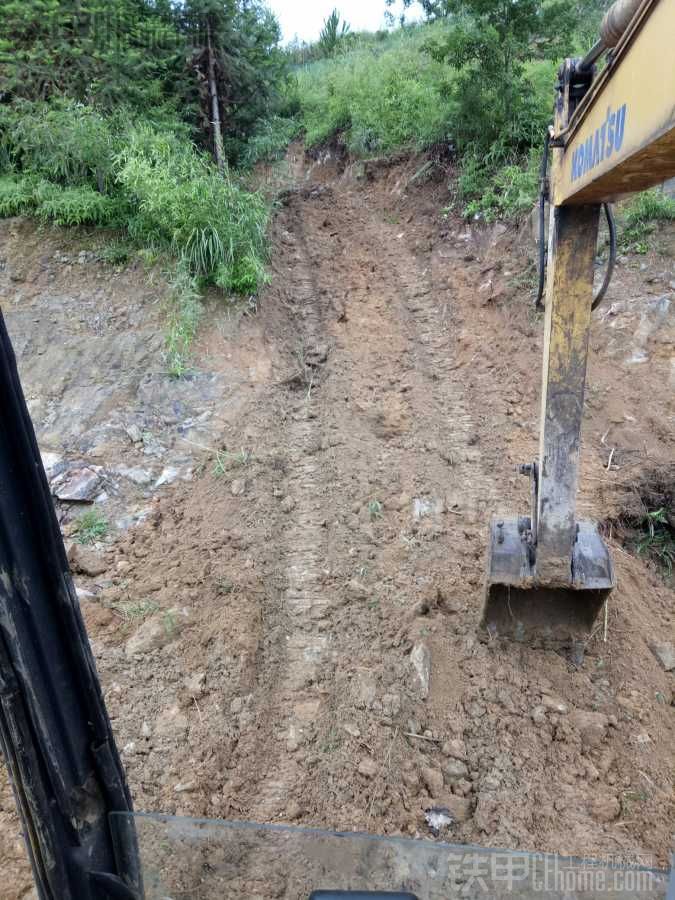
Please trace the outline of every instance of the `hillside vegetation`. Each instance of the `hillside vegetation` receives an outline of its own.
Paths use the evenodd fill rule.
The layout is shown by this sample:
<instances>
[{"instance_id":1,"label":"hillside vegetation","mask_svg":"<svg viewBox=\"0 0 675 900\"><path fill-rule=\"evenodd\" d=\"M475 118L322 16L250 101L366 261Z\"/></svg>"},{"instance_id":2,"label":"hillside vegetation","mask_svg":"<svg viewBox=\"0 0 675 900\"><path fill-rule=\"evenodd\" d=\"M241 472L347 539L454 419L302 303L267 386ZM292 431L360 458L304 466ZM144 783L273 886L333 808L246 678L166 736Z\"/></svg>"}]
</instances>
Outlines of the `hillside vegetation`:
<instances>
[{"instance_id":1,"label":"hillside vegetation","mask_svg":"<svg viewBox=\"0 0 675 900\"><path fill-rule=\"evenodd\" d=\"M338 139L357 157L430 149L457 162L459 177L452 187L458 208L466 215L490 220L528 211L536 194L541 147L551 113L556 69L562 56L590 46L607 0L521 0L507 5L498 0L423 0L427 21L375 33L353 33L336 9L327 19L318 42L281 49L278 23L260 0L6 0L0 22L0 216L27 215L63 226L93 226L110 232L111 258L138 252L167 261L174 287L170 304L169 371L180 375L188 364L188 347L199 318L199 291L210 284L228 294L253 294L266 281L268 203L249 186L248 173L259 160L278 158L292 139L301 133L310 148ZM635 209L629 228L634 248L641 248L653 218L673 218L673 203L654 195Z\"/></svg>"}]
</instances>

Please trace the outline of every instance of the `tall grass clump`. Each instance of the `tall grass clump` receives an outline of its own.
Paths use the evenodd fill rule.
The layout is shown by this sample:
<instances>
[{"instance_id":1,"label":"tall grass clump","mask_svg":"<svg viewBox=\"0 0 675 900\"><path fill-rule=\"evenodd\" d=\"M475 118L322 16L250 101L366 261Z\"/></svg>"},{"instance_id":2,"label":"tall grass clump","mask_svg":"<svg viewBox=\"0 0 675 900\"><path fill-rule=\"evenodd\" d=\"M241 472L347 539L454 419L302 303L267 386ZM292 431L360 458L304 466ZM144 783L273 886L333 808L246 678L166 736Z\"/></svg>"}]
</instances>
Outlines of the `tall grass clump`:
<instances>
[{"instance_id":1,"label":"tall grass clump","mask_svg":"<svg viewBox=\"0 0 675 900\"><path fill-rule=\"evenodd\" d=\"M268 210L262 196L242 190L227 171L220 173L206 156L197 152L193 146L166 132L160 132L142 123L131 129L114 161L117 182L136 211L127 223L132 237L170 248L191 273L206 283L212 283L227 291L244 294L254 292L264 279L264 262Z\"/></svg>"}]
</instances>

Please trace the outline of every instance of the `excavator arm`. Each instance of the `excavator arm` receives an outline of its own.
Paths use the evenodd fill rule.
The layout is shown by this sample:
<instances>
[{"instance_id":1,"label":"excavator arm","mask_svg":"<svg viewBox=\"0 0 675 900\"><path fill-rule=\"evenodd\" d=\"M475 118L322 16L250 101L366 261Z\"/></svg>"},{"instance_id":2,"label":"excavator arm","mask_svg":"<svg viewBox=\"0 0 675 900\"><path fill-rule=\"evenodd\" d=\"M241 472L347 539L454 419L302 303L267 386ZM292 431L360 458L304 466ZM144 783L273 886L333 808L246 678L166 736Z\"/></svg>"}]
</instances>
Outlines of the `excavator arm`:
<instances>
[{"instance_id":1,"label":"excavator arm","mask_svg":"<svg viewBox=\"0 0 675 900\"><path fill-rule=\"evenodd\" d=\"M580 444L593 294L594 264L601 204L660 183L675 175L675 55L670 47L675 29L675 3L669 0L618 0L603 21L601 41L584 60L567 59L560 70L554 122L547 144L553 149L549 193L551 202L545 312L539 455L535 461L520 468L532 481L532 508L530 516L499 518L492 523L489 546L486 598L482 624L489 634L581 650L615 581L610 555L594 523L576 520L576 505ZM598 73L594 63L605 52L606 66Z\"/></svg>"}]
</instances>

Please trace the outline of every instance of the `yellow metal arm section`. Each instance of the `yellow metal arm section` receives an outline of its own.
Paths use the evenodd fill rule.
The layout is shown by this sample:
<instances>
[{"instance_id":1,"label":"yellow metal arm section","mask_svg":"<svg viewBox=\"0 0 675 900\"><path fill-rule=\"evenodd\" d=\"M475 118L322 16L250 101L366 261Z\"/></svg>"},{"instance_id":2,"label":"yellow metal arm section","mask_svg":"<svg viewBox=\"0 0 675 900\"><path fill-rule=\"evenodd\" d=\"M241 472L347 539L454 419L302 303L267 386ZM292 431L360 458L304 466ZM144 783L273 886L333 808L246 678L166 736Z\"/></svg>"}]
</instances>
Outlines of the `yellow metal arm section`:
<instances>
[{"instance_id":1,"label":"yellow metal arm section","mask_svg":"<svg viewBox=\"0 0 675 900\"><path fill-rule=\"evenodd\" d=\"M644 0L630 26L617 46L607 66L597 78L573 115L567 128L557 135L563 142L562 152L557 157L553 180L553 203L557 205L596 204L656 185L675 175L675 0Z\"/></svg>"}]
</instances>

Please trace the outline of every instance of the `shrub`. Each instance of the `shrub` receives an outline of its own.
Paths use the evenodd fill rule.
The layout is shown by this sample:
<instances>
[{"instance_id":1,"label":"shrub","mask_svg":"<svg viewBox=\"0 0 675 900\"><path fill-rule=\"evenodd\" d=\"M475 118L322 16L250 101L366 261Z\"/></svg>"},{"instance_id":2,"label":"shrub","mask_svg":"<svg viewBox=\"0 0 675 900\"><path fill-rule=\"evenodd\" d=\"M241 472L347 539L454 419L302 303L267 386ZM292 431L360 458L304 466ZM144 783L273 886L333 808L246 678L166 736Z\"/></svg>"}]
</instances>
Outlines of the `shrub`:
<instances>
[{"instance_id":1,"label":"shrub","mask_svg":"<svg viewBox=\"0 0 675 900\"><path fill-rule=\"evenodd\" d=\"M624 227L621 234L621 242L624 247L644 254L648 249L647 237L655 230L655 222L675 221L675 199L670 198L661 189L652 189L638 194L623 207L620 214Z\"/></svg>"}]
</instances>

